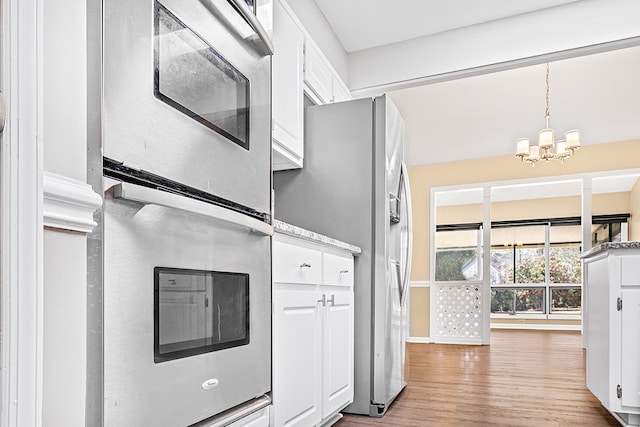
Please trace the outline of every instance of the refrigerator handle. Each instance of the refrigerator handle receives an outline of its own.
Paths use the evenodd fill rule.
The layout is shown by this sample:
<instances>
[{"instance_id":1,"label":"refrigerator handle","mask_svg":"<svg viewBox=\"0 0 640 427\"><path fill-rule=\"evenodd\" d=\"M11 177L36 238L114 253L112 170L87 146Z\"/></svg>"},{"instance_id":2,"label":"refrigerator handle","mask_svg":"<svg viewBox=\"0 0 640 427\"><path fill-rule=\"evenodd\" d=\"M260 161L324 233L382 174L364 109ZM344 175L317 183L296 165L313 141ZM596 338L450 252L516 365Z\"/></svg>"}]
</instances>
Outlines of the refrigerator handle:
<instances>
[{"instance_id":1,"label":"refrigerator handle","mask_svg":"<svg viewBox=\"0 0 640 427\"><path fill-rule=\"evenodd\" d=\"M399 296L399 302L401 306L404 304L405 289L405 284L402 277L401 269L402 269L400 261L390 259L389 261L393 266L396 272L396 278L398 286Z\"/></svg>"},{"instance_id":2,"label":"refrigerator handle","mask_svg":"<svg viewBox=\"0 0 640 427\"><path fill-rule=\"evenodd\" d=\"M413 236L411 194L407 167L404 161L401 164L401 190L403 194L401 198L405 205L407 211L405 218L407 230L407 243L405 265L403 281L402 285L404 290L409 288L411 266L413 249Z\"/></svg>"},{"instance_id":3,"label":"refrigerator handle","mask_svg":"<svg viewBox=\"0 0 640 427\"><path fill-rule=\"evenodd\" d=\"M229 223L248 228L254 232L268 236L273 235L273 226L235 211L186 197L177 194L129 183L121 182L114 186L114 197L139 202L145 204L151 204L180 210L196 214L202 215Z\"/></svg>"}]
</instances>

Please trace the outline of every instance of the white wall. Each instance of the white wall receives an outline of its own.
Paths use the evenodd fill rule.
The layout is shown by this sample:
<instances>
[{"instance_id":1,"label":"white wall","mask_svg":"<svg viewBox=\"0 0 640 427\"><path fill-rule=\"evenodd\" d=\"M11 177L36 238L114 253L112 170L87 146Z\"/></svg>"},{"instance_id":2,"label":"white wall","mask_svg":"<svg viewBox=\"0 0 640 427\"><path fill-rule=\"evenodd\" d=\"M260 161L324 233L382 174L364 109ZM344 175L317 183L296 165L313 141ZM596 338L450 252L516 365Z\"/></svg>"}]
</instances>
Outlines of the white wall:
<instances>
[{"instance_id":1,"label":"white wall","mask_svg":"<svg viewBox=\"0 0 640 427\"><path fill-rule=\"evenodd\" d=\"M43 317L42 426L85 427L85 417L87 365L87 267L86 232L90 230L91 214L100 198L86 186L87 130L87 5L85 0L38 0L42 6L41 50L42 86L39 92L41 113L44 180L44 203L43 212L45 227L43 241Z\"/></svg>"},{"instance_id":2,"label":"white wall","mask_svg":"<svg viewBox=\"0 0 640 427\"><path fill-rule=\"evenodd\" d=\"M86 258L86 240L84 234L47 229L44 232L44 266L45 278L44 282L43 375L43 426L85 426L85 421L86 341Z\"/></svg>"},{"instance_id":3,"label":"white wall","mask_svg":"<svg viewBox=\"0 0 640 427\"><path fill-rule=\"evenodd\" d=\"M82 181L86 178L86 117L87 57L86 2L75 0L47 0L42 2L44 6L43 31L43 129L44 167L46 171L70 177Z\"/></svg>"}]
</instances>

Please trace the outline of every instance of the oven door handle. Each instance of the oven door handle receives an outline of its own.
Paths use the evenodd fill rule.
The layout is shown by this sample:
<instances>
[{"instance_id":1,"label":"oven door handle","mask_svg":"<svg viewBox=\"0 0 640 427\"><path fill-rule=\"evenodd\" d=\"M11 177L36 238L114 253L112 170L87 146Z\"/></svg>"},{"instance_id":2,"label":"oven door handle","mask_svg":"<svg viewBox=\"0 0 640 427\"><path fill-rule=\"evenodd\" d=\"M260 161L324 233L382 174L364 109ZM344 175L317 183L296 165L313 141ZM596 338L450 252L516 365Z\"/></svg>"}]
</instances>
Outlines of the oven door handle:
<instances>
[{"instance_id":1,"label":"oven door handle","mask_svg":"<svg viewBox=\"0 0 640 427\"><path fill-rule=\"evenodd\" d=\"M242 17L252 28L254 30L261 40L267 53L270 55L274 55L274 49L272 41L254 13L250 10L248 4L243 0L228 0L229 3L239 12Z\"/></svg>"},{"instance_id":2,"label":"oven door handle","mask_svg":"<svg viewBox=\"0 0 640 427\"><path fill-rule=\"evenodd\" d=\"M205 216L240 226L248 228L255 232L268 236L273 236L273 226L259 220L235 211L208 203L182 196L177 194L124 182L120 182L114 186L114 197L139 202L145 204L151 204L180 210Z\"/></svg>"}]
</instances>

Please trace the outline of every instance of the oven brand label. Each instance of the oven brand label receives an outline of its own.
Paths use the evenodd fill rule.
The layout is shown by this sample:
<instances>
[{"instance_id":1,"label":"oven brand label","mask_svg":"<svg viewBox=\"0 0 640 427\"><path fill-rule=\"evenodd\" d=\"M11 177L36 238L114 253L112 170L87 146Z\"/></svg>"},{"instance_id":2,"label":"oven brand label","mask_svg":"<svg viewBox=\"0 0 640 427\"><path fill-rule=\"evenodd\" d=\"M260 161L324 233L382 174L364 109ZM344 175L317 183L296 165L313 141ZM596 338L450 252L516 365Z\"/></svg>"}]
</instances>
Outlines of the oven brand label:
<instances>
[{"instance_id":1,"label":"oven brand label","mask_svg":"<svg viewBox=\"0 0 640 427\"><path fill-rule=\"evenodd\" d=\"M214 388L219 384L219 380L214 378L213 379L209 379L203 382L201 386L203 390L209 390Z\"/></svg>"}]
</instances>

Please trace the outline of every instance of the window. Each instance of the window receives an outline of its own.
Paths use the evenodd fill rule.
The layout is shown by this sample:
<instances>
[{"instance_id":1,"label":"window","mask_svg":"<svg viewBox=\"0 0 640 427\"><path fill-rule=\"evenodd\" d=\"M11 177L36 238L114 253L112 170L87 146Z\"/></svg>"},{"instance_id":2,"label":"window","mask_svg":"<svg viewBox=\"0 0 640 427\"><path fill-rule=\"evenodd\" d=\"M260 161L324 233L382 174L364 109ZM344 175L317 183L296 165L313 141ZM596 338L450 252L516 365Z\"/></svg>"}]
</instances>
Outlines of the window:
<instances>
[{"instance_id":1,"label":"window","mask_svg":"<svg viewBox=\"0 0 640 427\"><path fill-rule=\"evenodd\" d=\"M534 287L521 288L509 287L493 287L491 293L491 312L498 314L545 314L545 288L541 287Z\"/></svg>"},{"instance_id":2,"label":"window","mask_svg":"<svg viewBox=\"0 0 640 427\"><path fill-rule=\"evenodd\" d=\"M547 288L538 285L545 285L545 241L546 225L513 225L497 223L493 226L491 234L492 242L496 243L491 250L492 314L547 314L545 299Z\"/></svg>"},{"instance_id":3,"label":"window","mask_svg":"<svg viewBox=\"0 0 640 427\"><path fill-rule=\"evenodd\" d=\"M581 225L557 225L551 227L549 233L550 237L549 250L549 313L554 315L581 314L581 285L582 281L581 248L579 241L581 240Z\"/></svg>"},{"instance_id":4,"label":"window","mask_svg":"<svg viewBox=\"0 0 640 427\"><path fill-rule=\"evenodd\" d=\"M482 280L479 244L480 239L480 225L473 225L469 225L467 229L447 230L441 230L436 232L436 254L435 277L435 281L457 281Z\"/></svg>"},{"instance_id":5,"label":"window","mask_svg":"<svg viewBox=\"0 0 640 427\"><path fill-rule=\"evenodd\" d=\"M492 222L491 232L490 271L491 295L491 313L495 315L533 315L546 317L551 316L581 315L582 285L581 241L582 230L580 217L565 218L543 219ZM482 235L481 223L440 225L436 226L436 256L435 281L458 281L481 280L481 247ZM613 241L623 238L627 214L594 217L593 239L605 241ZM602 235L606 229L607 240Z\"/></svg>"},{"instance_id":6,"label":"window","mask_svg":"<svg viewBox=\"0 0 640 427\"><path fill-rule=\"evenodd\" d=\"M550 308L550 314L580 314L581 308L581 287L561 288L563 287L551 287Z\"/></svg>"}]
</instances>

